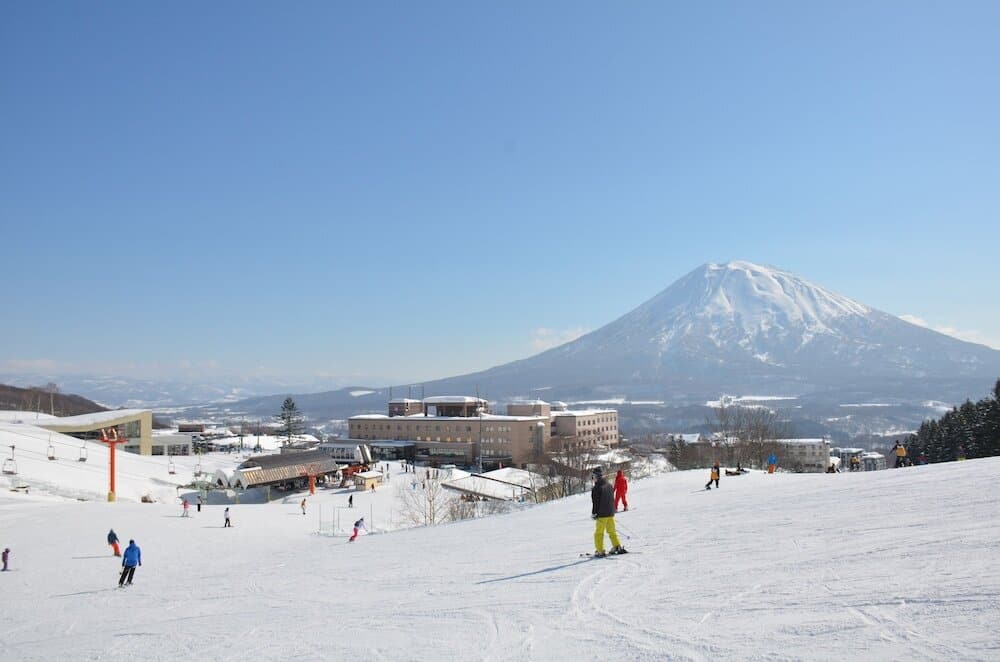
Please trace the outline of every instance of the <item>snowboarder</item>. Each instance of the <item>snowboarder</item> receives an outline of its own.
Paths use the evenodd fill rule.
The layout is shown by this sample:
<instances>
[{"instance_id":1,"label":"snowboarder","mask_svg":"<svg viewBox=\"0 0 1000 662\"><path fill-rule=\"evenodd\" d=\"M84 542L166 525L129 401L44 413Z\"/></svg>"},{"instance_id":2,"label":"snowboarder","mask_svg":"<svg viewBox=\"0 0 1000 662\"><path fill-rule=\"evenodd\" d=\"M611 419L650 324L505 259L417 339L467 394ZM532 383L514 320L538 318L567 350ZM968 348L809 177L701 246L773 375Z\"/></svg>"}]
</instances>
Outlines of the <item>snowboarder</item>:
<instances>
[{"instance_id":1,"label":"snowboarder","mask_svg":"<svg viewBox=\"0 0 1000 662\"><path fill-rule=\"evenodd\" d=\"M353 532L350 538L349 537L349 542L353 542L358 536L361 530L366 530L365 527L364 518L362 517L354 523Z\"/></svg>"},{"instance_id":2,"label":"snowboarder","mask_svg":"<svg viewBox=\"0 0 1000 662\"><path fill-rule=\"evenodd\" d=\"M708 482L705 487L705 489L711 489L711 485L714 480L716 489L719 487L720 469L719 464L717 461L713 466L710 473L710 478Z\"/></svg>"},{"instance_id":3,"label":"snowboarder","mask_svg":"<svg viewBox=\"0 0 1000 662\"><path fill-rule=\"evenodd\" d=\"M624 506L624 511L628 511L628 502L626 496L628 488L628 482L624 475L622 470L618 470L616 476L614 484L615 504L616 513L620 503Z\"/></svg>"},{"instance_id":4,"label":"snowboarder","mask_svg":"<svg viewBox=\"0 0 1000 662\"><path fill-rule=\"evenodd\" d=\"M122 571L119 582L119 587L132 584L134 574L136 566L141 566L141 549L136 545L134 540L130 540L127 548L125 549L122 564Z\"/></svg>"},{"instance_id":5,"label":"snowboarder","mask_svg":"<svg viewBox=\"0 0 1000 662\"><path fill-rule=\"evenodd\" d=\"M767 459L767 470L769 474L774 474L778 463L778 459L775 453L772 452Z\"/></svg>"},{"instance_id":6,"label":"snowboarder","mask_svg":"<svg viewBox=\"0 0 1000 662\"><path fill-rule=\"evenodd\" d=\"M188 501L185 497L182 502L182 507L183 511L182 513L182 517L189 517L189 503Z\"/></svg>"},{"instance_id":7,"label":"snowboarder","mask_svg":"<svg viewBox=\"0 0 1000 662\"><path fill-rule=\"evenodd\" d=\"M8 564L10 553L10 548L4 548L2 555L2 571L8 571Z\"/></svg>"},{"instance_id":8,"label":"snowboarder","mask_svg":"<svg viewBox=\"0 0 1000 662\"><path fill-rule=\"evenodd\" d=\"M606 531L612 543L610 554L623 554L628 552L621 545L617 535L614 520L615 505L612 486L604 478L602 468L596 467L592 473L594 484L592 491L592 517L595 521L594 541L595 545L594 557L603 557L607 555L604 548L604 535Z\"/></svg>"},{"instance_id":9,"label":"snowboarder","mask_svg":"<svg viewBox=\"0 0 1000 662\"><path fill-rule=\"evenodd\" d=\"M198 495L197 500L196 506L197 512L201 513L201 508L203 504L203 499L201 495Z\"/></svg>"},{"instance_id":10,"label":"snowboarder","mask_svg":"<svg viewBox=\"0 0 1000 662\"><path fill-rule=\"evenodd\" d=\"M348 504L348 506L349 508L353 508L353 494L351 495L349 495Z\"/></svg>"},{"instance_id":11,"label":"snowboarder","mask_svg":"<svg viewBox=\"0 0 1000 662\"><path fill-rule=\"evenodd\" d=\"M107 539L108 545L112 548L114 556L119 557L121 556L119 545L119 540L117 535L112 528L107 535Z\"/></svg>"},{"instance_id":12,"label":"snowboarder","mask_svg":"<svg viewBox=\"0 0 1000 662\"><path fill-rule=\"evenodd\" d=\"M230 515L230 508L226 506L224 513L224 528L229 527L231 528Z\"/></svg>"},{"instance_id":13,"label":"snowboarder","mask_svg":"<svg viewBox=\"0 0 1000 662\"><path fill-rule=\"evenodd\" d=\"M306 500L304 497L300 505L301 506L302 514L306 516Z\"/></svg>"}]
</instances>

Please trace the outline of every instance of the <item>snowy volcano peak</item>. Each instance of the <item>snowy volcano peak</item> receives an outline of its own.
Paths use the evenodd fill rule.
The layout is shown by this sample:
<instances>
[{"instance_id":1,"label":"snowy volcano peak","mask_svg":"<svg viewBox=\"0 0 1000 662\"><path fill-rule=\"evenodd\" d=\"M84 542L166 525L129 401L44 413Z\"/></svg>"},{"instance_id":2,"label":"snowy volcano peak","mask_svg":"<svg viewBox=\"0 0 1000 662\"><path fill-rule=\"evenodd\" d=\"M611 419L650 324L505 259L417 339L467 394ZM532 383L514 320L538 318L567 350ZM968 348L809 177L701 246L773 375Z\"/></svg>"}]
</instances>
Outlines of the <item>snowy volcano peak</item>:
<instances>
[{"instance_id":1,"label":"snowy volcano peak","mask_svg":"<svg viewBox=\"0 0 1000 662\"><path fill-rule=\"evenodd\" d=\"M831 321L843 317L868 315L872 310L853 300L831 292L785 271L744 261L734 261L724 264L707 264L691 273L699 274L704 281L705 295L697 304L697 309L691 312L701 317L720 317L739 322L747 332L767 329L782 323L794 326L802 326L816 332L827 330Z\"/></svg>"},{"instance_id":2,"label":"snowy volcano peak","mask_svg":"<svg viewBox=\"0 0 1000 662\"><path fill-rule=\"evenodd\" d=\"M663 350L678 338L694 334L714 340L716 344L745 344L756 338L775 335L787 336L792 331L802 335L795 344L807 342L816 334L838 335L837 326L847 319L864 317L872 313L872 309L848 298L831 292L785 271L744 261L734 261L723 264L705 264L691 272L632 312L615 322L614 326L639 326L654 334Z\"/></svg>"}]
</instances>

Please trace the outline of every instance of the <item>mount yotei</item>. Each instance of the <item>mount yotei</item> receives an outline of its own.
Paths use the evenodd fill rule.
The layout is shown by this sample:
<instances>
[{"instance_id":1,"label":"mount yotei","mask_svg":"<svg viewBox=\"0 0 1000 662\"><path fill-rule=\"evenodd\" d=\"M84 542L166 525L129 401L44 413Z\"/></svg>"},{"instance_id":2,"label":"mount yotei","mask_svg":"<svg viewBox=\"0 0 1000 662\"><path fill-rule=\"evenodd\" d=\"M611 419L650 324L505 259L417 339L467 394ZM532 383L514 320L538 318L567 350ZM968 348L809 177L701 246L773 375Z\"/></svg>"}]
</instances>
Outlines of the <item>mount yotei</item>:
<instances>
[{"instance_id":1,"label":"mount yotei","mask_svg":"<svg viewBox=\"0 0 1000 662\"><path fill-rule=\"evenodd\" d=\"M932 402L932 408L983 396L1000 374L1000 351L943 335L832 292L780 269L738 261L699 267L626 315L580 338L537 355L472 374L424 383L420 386L426 395L476 393L498 402L528 396L579 402L614 400L622 411L624 426L645 418L641 427L677 426L691 420L705 421L705 412L689 410L723 394L781 396L804 416L830 421L846 413L836 407L871 404L916 408L878 425L910 425L938 412L926 410L924 403ZM301 406L313 416L342 418L361 411L384 411L387 388L360 395L355 388L302 397ZM276 412L275 403L266 398L266 407ZM401 386L394 393L405 396L408 387ZM851 412L844 420L858 419L858 412ZM629 415L630 402L641 408Z\"/></svg>"}]
</instances>

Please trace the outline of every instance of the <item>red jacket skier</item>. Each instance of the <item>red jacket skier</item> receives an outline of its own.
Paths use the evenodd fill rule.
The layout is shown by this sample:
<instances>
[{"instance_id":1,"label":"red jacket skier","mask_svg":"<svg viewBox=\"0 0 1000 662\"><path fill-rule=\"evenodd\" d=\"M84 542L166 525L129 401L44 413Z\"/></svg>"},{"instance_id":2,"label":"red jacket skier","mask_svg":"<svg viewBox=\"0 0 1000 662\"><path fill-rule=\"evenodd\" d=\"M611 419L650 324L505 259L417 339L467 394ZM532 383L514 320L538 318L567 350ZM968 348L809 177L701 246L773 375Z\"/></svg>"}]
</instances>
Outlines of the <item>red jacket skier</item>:
<instances>
[{"instance_id":1,"label":"red jacket skier","mask_svg":"<svg viewBox=\"0 0 1000 662\"><path fill-rule=\"evenodd\" d=\"M628 488L628 482L624 475L622 470L618 470L614 483L615 503L615 510L618 510L619 503L624 504L624 510L628 511L628 504L626 496Z\"/></svg>"}]
</instances>

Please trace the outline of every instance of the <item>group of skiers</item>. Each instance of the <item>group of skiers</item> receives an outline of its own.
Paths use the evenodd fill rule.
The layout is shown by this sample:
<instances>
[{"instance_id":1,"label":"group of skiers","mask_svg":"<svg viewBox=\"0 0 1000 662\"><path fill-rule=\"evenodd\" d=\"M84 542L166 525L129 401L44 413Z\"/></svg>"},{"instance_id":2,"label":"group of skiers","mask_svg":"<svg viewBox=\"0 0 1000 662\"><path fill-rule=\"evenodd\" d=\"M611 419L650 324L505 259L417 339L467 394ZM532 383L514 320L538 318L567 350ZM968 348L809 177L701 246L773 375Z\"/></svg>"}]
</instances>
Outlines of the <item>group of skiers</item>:
<instances>
[{"instance_id":1,"label":"group of skiers","mask_svg":"<svg viewBox=\"0 0 1000 662\"><path fill-rule=\"evenodd\" d=\"M182 517L189 517L189 510L190 504L187 498L183 498L182 503ZM200 495L198 495L196 505L197 512L201 512L202 507L203 503L203 497Z\"/></svg>"}]
</instances>

